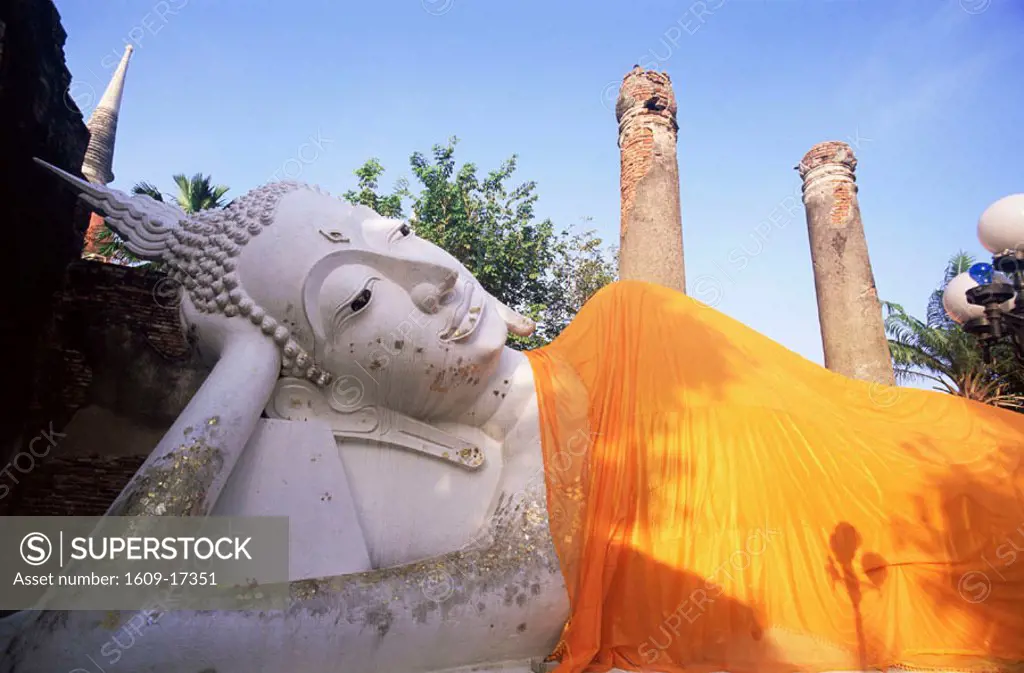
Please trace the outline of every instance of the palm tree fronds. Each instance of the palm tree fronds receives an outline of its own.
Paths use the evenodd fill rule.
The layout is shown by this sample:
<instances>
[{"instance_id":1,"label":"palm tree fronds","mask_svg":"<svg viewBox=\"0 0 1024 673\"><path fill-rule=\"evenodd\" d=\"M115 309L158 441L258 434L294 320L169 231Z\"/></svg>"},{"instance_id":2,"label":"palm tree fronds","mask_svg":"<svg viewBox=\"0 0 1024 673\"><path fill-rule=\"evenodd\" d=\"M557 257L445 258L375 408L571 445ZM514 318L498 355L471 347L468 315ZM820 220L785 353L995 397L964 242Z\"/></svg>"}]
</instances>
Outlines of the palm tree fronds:
<instances>
[{"instance_id":1,"label":"palm tree fronds","mask_svg":"<svg viewBox=\"0 0 1024 673\"><path fill-rule=\"evenodd\" d=\"M224 206L223 196L229 191L229 187L221 185L212 185L212 176L207 176L197 172L190 178L182 174L175 174L172 178L179 190L179 194L175 199L178 205L187 213L193 213L212 208L220 208Z\"/></svg>"},{"instance_id":2,"label":"palm tree fronds","mask_svg":"<svg viewBox=\"0 0 1024 673\"><path fill-rule=\"evenodd\" d=\"M135 184L132 189L132 193L136 195L144 195L149 196L155 200L163 202L164 198L163 195L156 186L151 183L144 181Z\"/></svg>"},{"instance_id":3,"label":"palm tree fronds","mask_svg":"<svg viewBox=\"0 0 1024 673\"><path fill-rule=\"evenodd\" d=\"M928 301L926 316L928 325L933 326L951 327L956 324L948 316L943 305L943 292L945 287L953 278L969 269L976 261L974 257L963 251L959 251L948 260L941 284L932 294Z\"/></svg>"}]
</instances>

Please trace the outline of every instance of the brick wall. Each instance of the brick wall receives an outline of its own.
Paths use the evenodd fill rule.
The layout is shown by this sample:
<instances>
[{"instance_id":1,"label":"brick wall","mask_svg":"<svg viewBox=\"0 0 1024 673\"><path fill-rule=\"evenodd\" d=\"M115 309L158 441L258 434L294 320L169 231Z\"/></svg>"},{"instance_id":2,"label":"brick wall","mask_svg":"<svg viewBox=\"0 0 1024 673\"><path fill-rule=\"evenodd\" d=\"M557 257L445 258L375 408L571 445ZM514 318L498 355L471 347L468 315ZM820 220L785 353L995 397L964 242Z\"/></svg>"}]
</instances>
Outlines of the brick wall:
<instances>
[{"instance_id":1,"label":"brick wall","mask_svg":"<svg viewBox=\"0 0 1024 673\"><path fill-rule=\"evenodd\" d=\"M146 267L131 268L78 259L67 268L65 287L57 294L54 313L35 361L34 394L29 404L18 448L21 454L30 453L30 442L42 432L71 433L49 444L36 443L36 456L21 458L22 471L8 467L8 475L0 475L0 484L10 488L0 502L0 514L14 515L103 513L155 445L152 441L171 425L210 371L200 360L182 330L175 298L161 291L168 284L164 274ZM76 424L87 410L100 414L101 426ZM143 436L147 440L131 446L119 441L125 436ZM13 484L10 474L20 482Z\"/></svg>"},{"instance_id":2,"label":"brick wall","mask_svg":"<svg viewBox=\"0 0 1024 673\"><path fill-rule=\"evenodd\" d=\"M107 509L145 460L145 456L106 457L102 456L74 456L40 460L36 468L12 490L12 498L0 500L0 515L23 516L102 516Z\"/></svg>"}]
</instances>

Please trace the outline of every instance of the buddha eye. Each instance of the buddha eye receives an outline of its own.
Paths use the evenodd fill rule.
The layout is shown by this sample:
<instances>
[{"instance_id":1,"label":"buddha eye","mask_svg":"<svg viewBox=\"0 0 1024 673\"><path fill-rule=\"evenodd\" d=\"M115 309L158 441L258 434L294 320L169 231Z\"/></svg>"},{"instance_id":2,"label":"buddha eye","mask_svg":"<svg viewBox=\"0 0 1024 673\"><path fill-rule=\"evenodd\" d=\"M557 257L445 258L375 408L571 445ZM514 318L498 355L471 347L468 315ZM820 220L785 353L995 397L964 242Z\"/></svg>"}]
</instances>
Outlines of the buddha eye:
<instances>
[{"instance_id":1,"label":"buddha eye","mask_svg":"<svg viewBox=\"0 0 1024 673\"><path fill-rule=\"evenodd\" d=\"M325 316L325 331L340 334L349 322L359 320L358 315L364 311L372 299L372 288L379 278L371 277L364 280L363 289L351 294L346 294L345 298L341 298L332 307L330 317Z\"/></svg>"},{"instance_id":2,"label":"buddha eye","mask_svg":"<svg viewBox=\"0 0 1024 673\"><path fill-rule=\"evenodd\" d=\"M353 313L359 312L361 310L368 304L372 296L371 290L367 288L368 289L363 289L349 305Z\"/></svg>"},{"instance_id":3,"label":"buddha eye","mask_svg":"<svg viewBox=\"0 0 1024 673\"><path fill-rule=\"evenodd\" d=\"M407 223L403 222L397 228L393 228L388 236L389 243L393 243L398 240L408 237L412 234L412 229Z\"/></svg>"},{"instance_id":4,"label":"buddha eye","mask_svg":"<svg viewBox=\"0 0 1024 673\"><path fill-rule=\"evenodd\" d=\"M343 243L350 242L350 240L343 232L336 230L332 230L328 231L320 228L319 233L328 240L334 243Z\"/></svg>"}]
</instances>

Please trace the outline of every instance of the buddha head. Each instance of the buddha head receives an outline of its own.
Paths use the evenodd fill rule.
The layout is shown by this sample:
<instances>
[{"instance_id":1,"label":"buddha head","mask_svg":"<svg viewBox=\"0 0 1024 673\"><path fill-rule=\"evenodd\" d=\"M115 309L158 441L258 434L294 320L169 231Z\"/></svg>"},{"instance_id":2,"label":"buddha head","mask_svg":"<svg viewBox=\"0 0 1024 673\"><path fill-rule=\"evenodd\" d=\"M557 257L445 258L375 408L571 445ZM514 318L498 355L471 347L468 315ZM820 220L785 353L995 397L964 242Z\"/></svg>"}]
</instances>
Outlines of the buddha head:
<instances>
[{"instance_id":1,"label":"buddha head","mask_svg":"<svg viewBox=\"0 0 1024 673\"><path fill-rule=\"evenodd\" d=\"M328 393L333 383L355 377L363 388L364 401L419 418L442 417L454 413L480 396L501 355L509 331L526 336L534 325L487 293L465 267L446 251L417 236L405 221L383 218L365 206L354 206L311 187L295 182L275 183L251 191L220 210L188 215L173 205L87 183L47 165L77 186L85 200L101 212L136 256L165 263L170 277L182 286L182 314L185 324L195 330L201 347L228 322L232 331L260 332L281 350L282 377L304 380Z\"/></svg>"}]
</instances>

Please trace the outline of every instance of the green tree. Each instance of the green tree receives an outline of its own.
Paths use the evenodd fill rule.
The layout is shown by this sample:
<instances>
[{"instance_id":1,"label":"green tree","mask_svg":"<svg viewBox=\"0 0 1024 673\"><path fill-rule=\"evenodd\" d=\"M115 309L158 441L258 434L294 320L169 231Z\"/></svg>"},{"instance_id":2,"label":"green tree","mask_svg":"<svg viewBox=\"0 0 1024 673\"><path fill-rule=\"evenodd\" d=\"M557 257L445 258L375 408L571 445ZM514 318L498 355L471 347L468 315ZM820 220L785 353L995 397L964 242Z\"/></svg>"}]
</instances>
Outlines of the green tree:
<instances>
[{"instance_id":1,"label":"green tree","mask_svg":"<svg viewBox=\"0 0 1024 673\"><path fill-rule=\"evenodd\" d=\"M411 171L417 183L415 190L401 180L389 196L380 193L379 181L384 169L377 159L371 159L355 171L359 186L343 195L351 203L366 205L386 217L402 217L404 201L411 202L410 223L416 234L440 246L461 262L494 297L539 323L536 333L528 338L510 337L510 346L533 349L551 341L569 322L582 305L599 288L615 279L615 254L605 250L593 231L558 231L550 219L535 220L536 183L511 184L518 160L515 155L481 178L474 163L457 166L454 156L457 138L451 138L446 145L434 145L429 156L417 151L410 156Z\"/></svg>"},{"instance_id":2,"label":"green tree","mask_svg":"<svg viewBox=\"0 0 1024 673\"><path fill-rule=\"evenodd\" d=\"M1009 346L1000 343L992 349L992 364L985 364L977 339L948 317L942 304L944 287L952 278L969 269L976 260L965 252L958 252L948 262L941 285L929 298L925 321L909 315L901 305L890 302L882 302L886 312L885 327L898 383L921 379L935 382L934 389L1006 408L1024 411L1024 387L1020 369Z\"/></svg>"},{"instance_id":3,"label":"green tree","mask_svg":"<svg viewBox=\"0 0 1024 673\"><path fill-rule=\"evenodd\" d=\"M539 330L541 340L550 341L568 324L584 305L598 290L617 279L618 257L617 250L605 248L602 241L593 229L570 230L562 234L557 242L555 259L550 270L550 278L555 289ZM584 218L583 226L590 225L592 218Z\"/></svg>"},{"instance_id":4,"label":"green tree","mask_svg":"<svg viewBox=\"0 0 1024 673\"><path fill-rule=\"evenodd\" d=\"M379 179L385 170L377 158L371 158L361 167L355 171L358 181L359 190L350 190L344 193L343 197L351 203L366 205L383 217L392 218L399 218L403 217L402 197L407 191L407 183L400 181L392 195L382 196L378 194L379 184Z\"/></svg>"}]
</instances>

